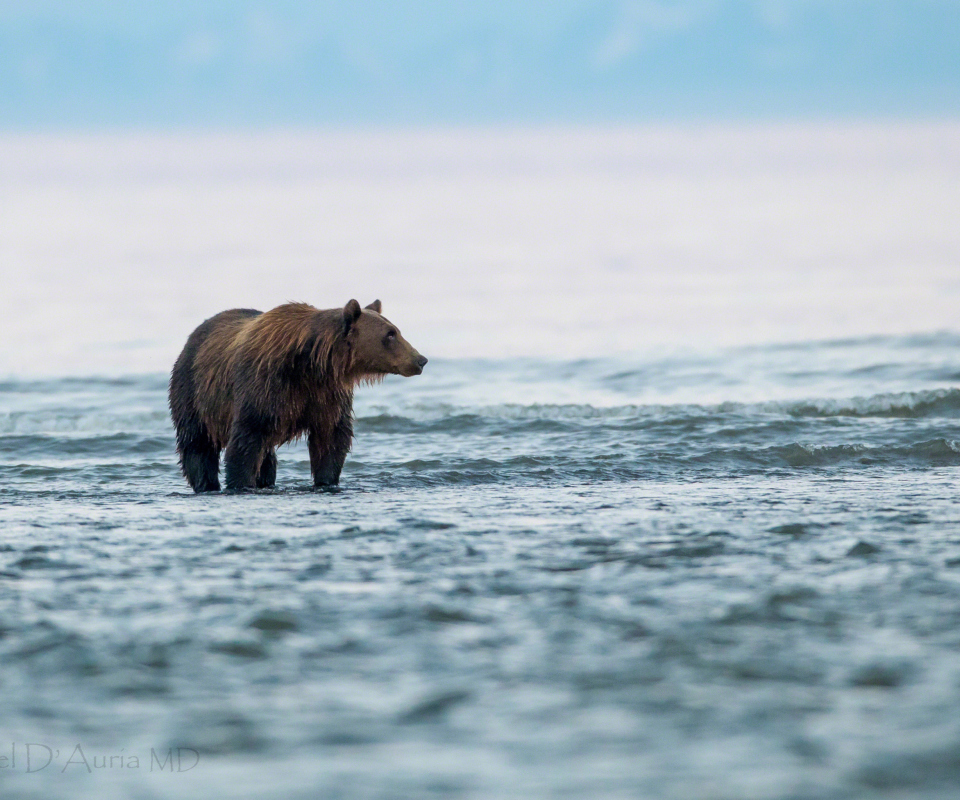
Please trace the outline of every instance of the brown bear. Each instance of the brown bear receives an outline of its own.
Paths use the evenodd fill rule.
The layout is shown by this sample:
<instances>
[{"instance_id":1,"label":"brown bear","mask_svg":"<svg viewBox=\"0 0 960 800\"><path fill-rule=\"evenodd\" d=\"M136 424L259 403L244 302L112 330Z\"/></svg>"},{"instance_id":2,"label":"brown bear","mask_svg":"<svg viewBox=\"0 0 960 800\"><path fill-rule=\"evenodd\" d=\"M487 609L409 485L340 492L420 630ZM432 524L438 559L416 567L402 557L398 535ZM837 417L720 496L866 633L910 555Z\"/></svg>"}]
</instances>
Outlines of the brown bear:
<instances>
[{"instance_id":1,"label":"brown bear","mask_svg":"<svg viewBox=\"0 0 960 800\"><path fill-rule=\"evenodd\" d=\"M377 382L386 374L419 375L428 361L401 336L396 326L382 316L379 299L362 310L356 300L350 300L343 309L320 310L304 303L287 303L265 313L250 309L230 309L208 319L191 334L171 373L169 400L182 472L196 493L219 490L219 455L225 449L225 485L230 490L274 487L276 476L275 447L307 434L314 486L320 487L336 485L353 436L352 404L354 387L361 382Z\"/></svg>"}]
</instances>

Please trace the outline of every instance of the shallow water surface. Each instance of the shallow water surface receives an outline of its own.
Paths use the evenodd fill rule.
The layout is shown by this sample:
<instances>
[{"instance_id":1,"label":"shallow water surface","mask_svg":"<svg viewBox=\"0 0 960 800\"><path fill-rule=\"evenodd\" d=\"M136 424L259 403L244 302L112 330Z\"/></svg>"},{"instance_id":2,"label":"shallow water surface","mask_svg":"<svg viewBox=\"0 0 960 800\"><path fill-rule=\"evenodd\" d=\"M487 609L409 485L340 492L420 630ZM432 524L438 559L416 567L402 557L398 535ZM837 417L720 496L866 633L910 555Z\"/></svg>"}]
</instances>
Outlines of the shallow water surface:
<instances>
[{"instance_id":1,"label":"shallow water surface","mask_svg":"<svg viewBox=\"0 0 960 800\"><path fill-rule=\"evenodd\" d=\"M942 797L960 785L960 614L960 337L946 333L701 352L646 360L432 360L423 376L358 391L356 441L338 492L312 492L305 445L281 448L277 490L238 495L192 495L178 473L162 375L6 381L0 390L0 703L3 725L0 779L17 798L210 797L228 787L235 797L530 797L785 798Z\"/></svg>"}]
</instances>

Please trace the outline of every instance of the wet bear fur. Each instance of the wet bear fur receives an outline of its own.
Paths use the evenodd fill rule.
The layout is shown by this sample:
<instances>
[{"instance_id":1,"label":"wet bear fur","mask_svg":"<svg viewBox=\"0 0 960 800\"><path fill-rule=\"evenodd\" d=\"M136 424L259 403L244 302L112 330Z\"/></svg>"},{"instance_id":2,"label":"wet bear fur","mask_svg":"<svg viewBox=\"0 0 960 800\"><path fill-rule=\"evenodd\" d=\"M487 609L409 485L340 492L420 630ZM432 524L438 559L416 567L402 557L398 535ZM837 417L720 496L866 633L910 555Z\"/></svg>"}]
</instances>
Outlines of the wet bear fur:
<instances>
[{"instance_id":1,"label":"wet bear fur","mask_svg":"<svg viewBox=\"0 0 960 800\"><path fill-rule=\"evenodd\" d=\"M205 321L190 336L173 369L168 393L182 472L195 492L219 491L219 459L224 450L225 488L233 490L274 487L276 477L276 447L301 436L307 436L313 483L318 487L336 485L353 436L353 389L361 382L378 382L385 374L419 375L427 362L382 314L379 300L362 309L353 299L343 309L320 310L304 303L289 303L263 313L252 309L227 310Z\"/></svg>"}]
</instances>

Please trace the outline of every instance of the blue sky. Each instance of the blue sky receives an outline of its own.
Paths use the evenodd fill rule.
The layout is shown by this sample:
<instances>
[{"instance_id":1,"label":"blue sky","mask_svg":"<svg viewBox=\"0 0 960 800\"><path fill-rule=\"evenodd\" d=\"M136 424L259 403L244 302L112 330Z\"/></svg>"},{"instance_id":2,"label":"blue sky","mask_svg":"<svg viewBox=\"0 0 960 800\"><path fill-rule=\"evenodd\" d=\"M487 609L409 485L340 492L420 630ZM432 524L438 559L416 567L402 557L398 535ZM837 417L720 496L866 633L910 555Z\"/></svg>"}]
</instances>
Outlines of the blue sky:
<instances>
[{"instance_id":1,"label":"blue sky","mask_svg":"<svg viewBox=\"0 0 960 800\"><path fill-rule=\"evenodd\" d=\"M314 124L617 122L731 118L948 118L960 115L960 3L956 0L573 0L487 0L470 3L436 0L324 2L239 0L133 3L116 0L0 2L0 128Z\"/></svg>"}]
</instances>

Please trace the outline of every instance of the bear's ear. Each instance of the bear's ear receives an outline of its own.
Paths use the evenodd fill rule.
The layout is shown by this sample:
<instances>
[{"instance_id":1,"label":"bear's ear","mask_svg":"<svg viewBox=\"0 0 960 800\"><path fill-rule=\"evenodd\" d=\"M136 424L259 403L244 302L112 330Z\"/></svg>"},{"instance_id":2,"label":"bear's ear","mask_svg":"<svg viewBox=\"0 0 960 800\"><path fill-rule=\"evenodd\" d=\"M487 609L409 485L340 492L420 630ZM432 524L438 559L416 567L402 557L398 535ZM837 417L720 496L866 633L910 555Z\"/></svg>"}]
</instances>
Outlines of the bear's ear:
<instances>
[{"instance_id":1,"label":"bear's ear","mask_svg":"<svg viewBox=\"0 0 960 800\"><path fill-rule=\"evenodd\" d=\"M361 309L357 300L351 299L346 305L343 310L344 324L344 333L348 332L353 325L361 315Z\"/></svg>"},{"instance_id":2,"label":"bear's ear","mask_svg":"<svg viewBox=\"0 0 960 800\"><path fill-rule=\"evenodd\" d=\"M377 299L370 304L365 307L366 309L371 310L379 314L381 313L381 303L379 299Z\"/></svg>"}]
</instances>

